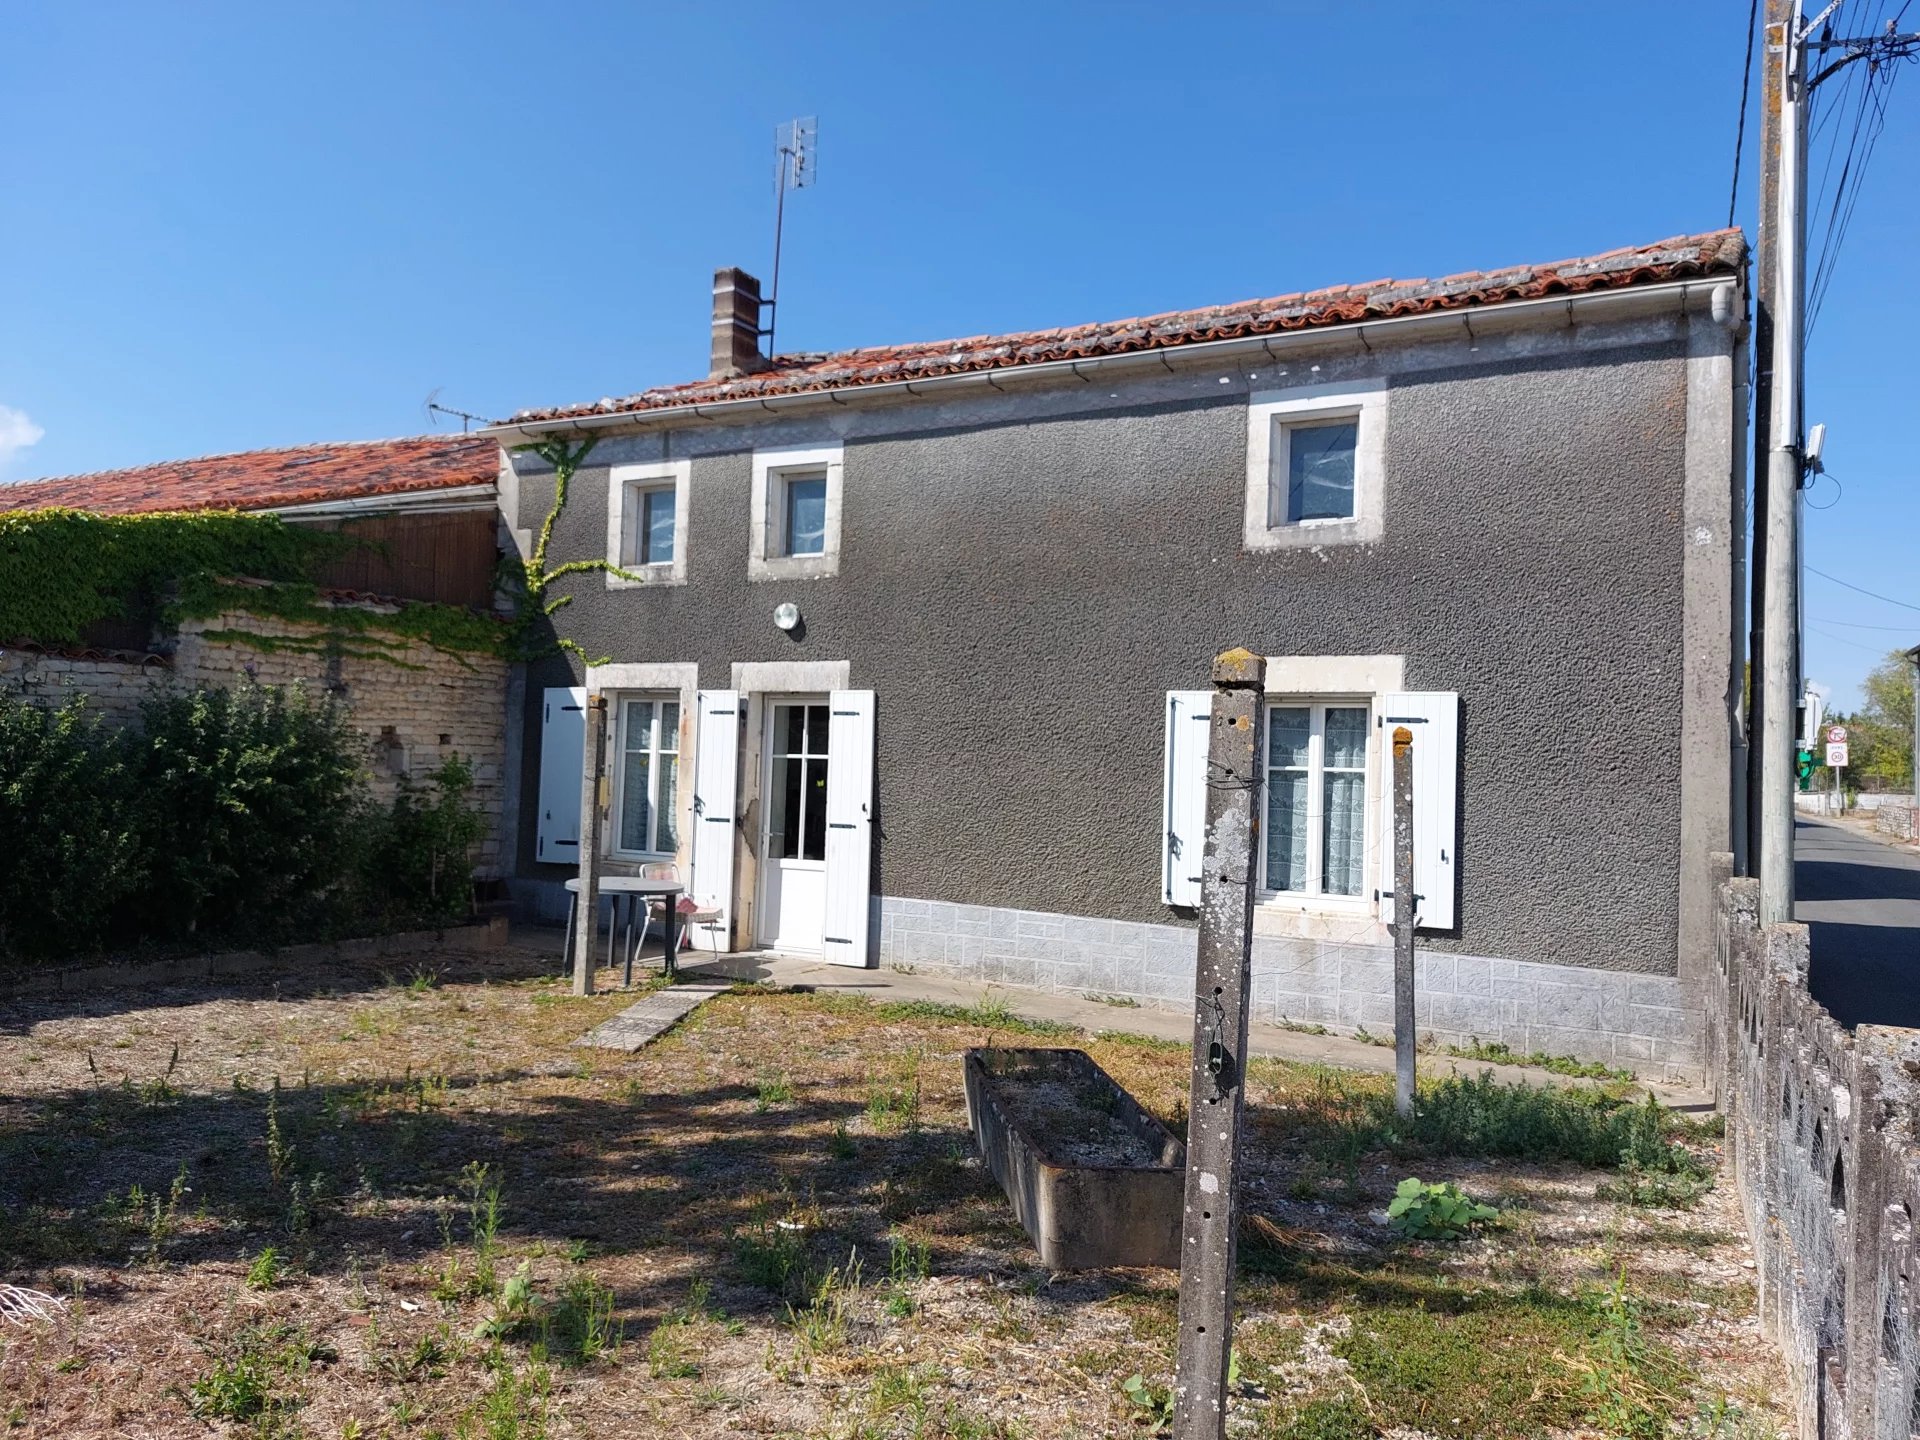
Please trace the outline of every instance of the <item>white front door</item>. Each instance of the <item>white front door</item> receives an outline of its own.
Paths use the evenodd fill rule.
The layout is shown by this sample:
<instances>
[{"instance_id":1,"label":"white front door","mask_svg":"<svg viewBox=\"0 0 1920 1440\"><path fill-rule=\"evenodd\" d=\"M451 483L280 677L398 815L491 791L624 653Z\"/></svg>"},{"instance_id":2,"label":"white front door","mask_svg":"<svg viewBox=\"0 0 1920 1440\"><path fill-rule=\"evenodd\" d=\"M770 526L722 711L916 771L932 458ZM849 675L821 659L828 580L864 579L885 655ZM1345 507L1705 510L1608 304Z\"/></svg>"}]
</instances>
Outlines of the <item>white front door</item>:
<instances>
[{"instance_id":1,"label":"white front door","mask_svg":"<svg viewBox=\"0 0 1920 1440\"><path fill-rule=\"evenodd\" d=\"M826 866L830 707L826 696L771 698L765 708L767 729L763 748L761 856L758 943L773 950L818 954L822 951L826 902Z\"/></svg>"}]
</instances>

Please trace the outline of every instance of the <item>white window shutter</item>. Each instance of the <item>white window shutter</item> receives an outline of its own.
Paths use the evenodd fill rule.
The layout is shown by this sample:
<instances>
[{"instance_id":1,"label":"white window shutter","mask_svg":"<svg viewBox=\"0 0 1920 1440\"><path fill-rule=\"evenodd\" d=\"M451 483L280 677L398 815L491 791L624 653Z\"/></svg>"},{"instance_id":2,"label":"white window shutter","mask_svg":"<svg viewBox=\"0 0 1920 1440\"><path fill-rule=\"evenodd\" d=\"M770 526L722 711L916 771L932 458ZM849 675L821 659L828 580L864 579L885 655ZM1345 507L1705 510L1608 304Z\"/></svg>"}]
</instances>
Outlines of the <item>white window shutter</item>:
<instances>
[{"instance_id":1,"label":"white window shutter","mask_svg":"<svg viewBox=\"0 0 1920 1440\"><path fill-rule=\"evenodd\" d=\"M1392 922L1393 860L1392 736L1396 727L1406 726L1413 739L1414 885L1418 928L1450 930L1455 924L1459 696L1456 692L1410 692L1384 695L1379 699L1380 771L1379 832L1381 919Z\"/></svg>"},{"instance_id":2,"label":"white window shutter","mask_svg":"<svg viewBox=\"0 0 1920 1440\"><path fill-rule=\"evenodd\" d=\"M730 951L735 851L737 788L742 702L739 692L731 690L701 690L697 692L694 744L690 893L703 917L692 920L692 943L699 949L721 954Z\"/></svg>"},{"instance_id":3,"label":"white window shutter","mask_svg":"<svg viewBox=\"0 0 1920 1440\"><path fill-rule=\"evenodd\" d=\"M583 775L586 689L558 687L545 689L538 789L539 802L536 859L544 863L579 864L580 808Z\"/></svg>"},{"instance_id":4,"label":"white window shutter","mask_svg":"<svg viewBox=\"0 0 1920 1440\"><path fill-rule=\"evenodd\" d=\"M834 963L865 967L871 963L869 914L873 839L874 729L875 698L873 690L835 691L830 696L829 760L826 804L825 883L823 958Z\"/></svg>"},{"instance_id":5,"label":"white window shutter","mask_svg":"<svg viewBox=\"0 0 1920 1440\"><path fill-rule=\"evenodd\" d=\"M1201 876L1205 836L1206 770L1210 740L1211 690L1167 691L1163 792L1162 901L1170 906L1197 907L1201 900Z\"/></svg>"}]
</instances>

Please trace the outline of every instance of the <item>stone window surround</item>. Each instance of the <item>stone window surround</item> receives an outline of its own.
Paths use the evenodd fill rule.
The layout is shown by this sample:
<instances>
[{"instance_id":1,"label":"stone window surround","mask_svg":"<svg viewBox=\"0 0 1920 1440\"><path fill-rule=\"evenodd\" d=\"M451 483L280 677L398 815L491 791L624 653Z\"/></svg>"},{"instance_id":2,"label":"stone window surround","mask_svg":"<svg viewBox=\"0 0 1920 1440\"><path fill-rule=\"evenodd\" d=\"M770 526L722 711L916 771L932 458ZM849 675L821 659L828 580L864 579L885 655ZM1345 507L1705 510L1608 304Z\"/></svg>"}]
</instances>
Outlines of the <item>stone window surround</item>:
<instances>
[{"instance_id":1,"label":"stone window surround","mask_svg":"<svg viewBox=\"0 0 1920 1440\"><path fill-rule=\"evenodd\" d=\"M589 694L605 694L612 709L625 695L677 696L681 714L678 750L683 781L677 788L675 826L680 848L674 857L645 857L649 860L672 858L685 874L690 857L688 842L692 820L692 783L699 667L693 662L676 663L634 663L590 665L585 670L585 685ZM608 801L619 794L619 776L612 772L625 758L616 745L617 724L610 722L608 741ZM638 858L614 854L615 826L610 823L603 827L603 857L620 866L642 863Z\"/></svg>"},{"instance_id":2,"label":"stone window surround","mask_svg":"<svg viewBox=\"0 0 1920 1440\"><path fill-rule=\"evenodd\" d=\"M1258 391L1249 396L1247 470L1242 546L1249 552L1375 542L1383 536L1387 382L1377 378ZM1285 460L1285 446L1274 443L1289 425L1348 418L1357 421L1353 517L1271 524L1273 489Z\"/></svg>"},{"instance_id":3,"label":"stone window surround","mask_svg":"<svg viewBox=\"0 0 1920 1440\"><path fill-rule=\"evenodd\" d=\"M750 525L749 580L757 581L828 577L839 574L841 534L843 446L838 445L759 449L753 452ZM780 555L773 534L779 517L777 483L786 472L823 470L826 478L824 549L820 554L797 556Z\"/></svg>"},{"instance_id":4,"label":"stone window surround","mask_svg":"<svg viewBox=\"0 0 1920 1440\"><path fill-rule=\"evenodd\" d=\"M1367 656L1291 656L1266 658L1265 694L1269 702L1362 700L1376 706L1379 696L1405 690L1405 656L1394 655ZM1256 935L1369 944L1390 943L1390 935L1379 919L1371 884L1365 884L1359 897L1263 892L1256 897L1252 924ZM1376 725L1368 745L1366 779L1367 876L1375 874L1379 787L1385 779Z\"/></svg>"},{"instance_id":5,"label":"stone window surround","mask_svg":"<svg viewBox=\"0 0 1920 1440\"><path fill-rule=\"evenodd\" d=\"M685 460L616 465L609 467L609 483L606 557L609 564L640 578L630 578L609 572L605 576L607 590L636 589L654 585L679 585L687 582L687 534L691 461ZM626 564L629 520L637 521L631 502L641 491L671 487L674 491L675 523L673 560L641 567Z\"/></svg>"},{"instance_id":6,"label":"stone window surround","mask_svg":"<svg viewBox=\"0 0 1920 1440\"><path fill-rule=\"evenodd\" d=\"M682 767L679 746L685 725L675 725L671 738L672 750L663 752L660 745L667 737L662 734L651 737L645 748L651 765L657 765L662 753L671 754L677 766L674 803L675 850L671 852L651 849L626 849L620 844L630 746L628 703L646 701L656 705L681 704L679 690L655 691L630 690L615 694L609 701L607 749L608 787L607 858L638 864L672 861L677 859L679 796L682 781L691 776L690 768Z\"/></svg>"}]
</instances>

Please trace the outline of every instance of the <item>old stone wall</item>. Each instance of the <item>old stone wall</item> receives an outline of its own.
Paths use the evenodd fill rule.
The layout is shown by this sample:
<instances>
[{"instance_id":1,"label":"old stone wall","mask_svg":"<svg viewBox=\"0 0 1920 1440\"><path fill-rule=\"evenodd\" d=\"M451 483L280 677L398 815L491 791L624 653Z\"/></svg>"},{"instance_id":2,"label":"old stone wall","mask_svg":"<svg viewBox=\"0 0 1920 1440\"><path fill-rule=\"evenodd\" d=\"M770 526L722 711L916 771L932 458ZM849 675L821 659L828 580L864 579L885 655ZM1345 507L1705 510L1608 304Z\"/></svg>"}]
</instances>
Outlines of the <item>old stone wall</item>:
<instances>
[{"instance_id":1,"label":"old stone wall","mask_svg":"<svg viewBox=\"0 0 1920 1440\"><path fill-rule=\"evenodd\" d=\"M0 692L55 709L76 697L85 697L92 709L118 725L138 720L141 703L154 685L169 683L174 675L169 657L125 651L80 649L63 650L17 645L0 648Z\"/></svg>"},{"instance_id":2,"label":"old stone wall","mask_svg":"<svg viewBox=\"0 0 1920 1440\"><path fill-rule=\"evenodd\" d=\"M1709 1071L1726 1123L1732 1174L1755 1247L1762 1324L1786 1358L1800 1419L1799 1434L1809 1440L1901 1440L1920 1431L1920 1251L1916 1251L1913 1220L1920 1197L1920 1031L1872 1026L1845 1031L1808 993L1808 936L1804 924L1759 925L1756 881L1724 879L1716 916L1716 979L1707 996Z\"/></svg>"},{"instance_id":3,"label":"old stone wall","mask_svg":"<svg viewBox=\"0 0 1920 1440\"><path fill-rule=\"evenodd\" d=\"M502 774L504 766L506 663L476 655L451 655L413 641L383 658L274 649L274 639L310 639L317 631L295 623L241 613L183 625L170 655L106 651L59 652L29 647L0 650L0 691L54 707L80 695L113 724L135 723L142 701L157 688L226 688L247 677L267 686L301 684L336 695L347 707L369 746L371 789L382 800L391 800L403 775L422 781L450 754L458 753L474 768L474 799L490 822L476 862L476 874L488 878L502 874ZM220 631L258 637L266 643L220 637Z\"/></svg>"},{"instance_id":4,"label":"old stone wall","mask_svg":"<svg viewBox=\"0 0 1920 1440\"><path fill-rule=\"evenodd\" d=\"M1908 840L1920 839L1920 824L1916 824L1916 817L1920 814L1911 803L1894 803L1890 801L1874 807L1874 825L1880 832Z\"/></svg>"}]
</instances>

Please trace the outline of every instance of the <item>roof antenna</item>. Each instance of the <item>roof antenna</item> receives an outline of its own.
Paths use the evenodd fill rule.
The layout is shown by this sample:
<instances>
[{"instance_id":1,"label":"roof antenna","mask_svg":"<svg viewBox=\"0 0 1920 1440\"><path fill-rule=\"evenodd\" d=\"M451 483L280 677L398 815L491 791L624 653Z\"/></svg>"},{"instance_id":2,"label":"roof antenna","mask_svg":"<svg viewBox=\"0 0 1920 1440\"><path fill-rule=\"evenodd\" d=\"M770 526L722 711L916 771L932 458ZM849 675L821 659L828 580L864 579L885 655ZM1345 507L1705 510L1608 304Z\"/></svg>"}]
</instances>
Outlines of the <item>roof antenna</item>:
<instances>
[{"instance_id":1,"label":"roof antenna","mask_svg":"<svg viewBox=\"0 0 1920 1440\"><path fill-rule=\"evenodd\" d=\"M442 387L437 387L428 394L423 404L423 411L427 416L430 423L437 427L441 415L458 417L462 423L462 433L467 434L472 423L479 422L484 423L485 417L437 403Z\"/></svg>"},{"instance_id":2,"label":"roof antenna","mask_svg":"<svg viewBox=\"0 0 1920 1440\"><path fill-rule=\"evenodd\" d=\"M776 219L771 288L763 307L768 323L761 333L766 339L766 354L770 361L774 356L774 336L777 317L785 197L788 191L810 187L817 165L817 117L802 117L776 127Z\"/></svg>"}]
</instances>

